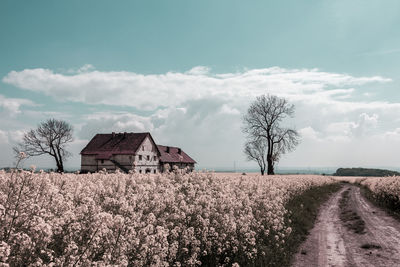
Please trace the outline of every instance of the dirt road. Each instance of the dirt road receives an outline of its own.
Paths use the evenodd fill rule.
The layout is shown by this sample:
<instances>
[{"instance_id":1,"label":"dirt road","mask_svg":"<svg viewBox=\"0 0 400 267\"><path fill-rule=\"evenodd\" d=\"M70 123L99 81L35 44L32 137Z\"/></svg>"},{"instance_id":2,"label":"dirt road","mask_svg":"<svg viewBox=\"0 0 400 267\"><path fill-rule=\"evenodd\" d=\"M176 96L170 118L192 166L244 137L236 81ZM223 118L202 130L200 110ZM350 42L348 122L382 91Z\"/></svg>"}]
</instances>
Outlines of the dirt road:
<instances>
[{"instance_id":1,"label":"dirt road","mask_svg":"<svg viewBox=\"0 0 400 267\"><path fill-rule=\"evenodd\" d=\"M293 266L375 266L383 266L387 267L400 266L400 222L390 217L383 211L375 207L360 195L360 189L354 186L346 185L340 191L336 193L321 207L317 221L308 238L302 245L295 259Z\"/></svg>"}]
</instances>

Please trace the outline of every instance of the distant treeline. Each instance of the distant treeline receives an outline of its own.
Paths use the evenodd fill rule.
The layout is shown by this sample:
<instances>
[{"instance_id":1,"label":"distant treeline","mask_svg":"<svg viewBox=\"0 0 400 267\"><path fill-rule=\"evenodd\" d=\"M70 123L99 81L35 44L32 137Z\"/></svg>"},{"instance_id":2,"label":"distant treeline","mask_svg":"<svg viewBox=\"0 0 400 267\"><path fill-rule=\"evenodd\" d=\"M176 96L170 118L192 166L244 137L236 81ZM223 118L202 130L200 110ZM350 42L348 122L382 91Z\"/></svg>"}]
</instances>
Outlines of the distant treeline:
<instances>
[{"instance_id":1,"label":"distant treeline","mask_svg":"<svg viewBox=\"0 0 400 267\"><path fill-rule=\"evenodd\" d=\"M400 173L395 171L387 170L383 169L379 169L359 168L339 168L334 175L337 176L365 176L369 177L370 176L374 177L395 176L400 176Z\"/></svg>"}]
</instances>

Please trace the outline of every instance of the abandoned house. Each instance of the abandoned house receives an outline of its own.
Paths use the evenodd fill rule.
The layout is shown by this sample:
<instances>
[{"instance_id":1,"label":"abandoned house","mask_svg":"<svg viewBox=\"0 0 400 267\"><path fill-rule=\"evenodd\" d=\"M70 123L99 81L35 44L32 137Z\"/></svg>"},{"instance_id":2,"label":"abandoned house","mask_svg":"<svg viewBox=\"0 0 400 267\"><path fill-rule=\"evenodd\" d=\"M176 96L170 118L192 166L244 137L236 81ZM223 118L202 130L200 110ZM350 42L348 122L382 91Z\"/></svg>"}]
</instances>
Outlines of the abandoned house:
<instances>
[{"instance_id":1,"label":"abandoned house","mask_svg":"<svg viewBox=\"0 0 400 267\"><path fill-rule=\"evenodd\" d=\"M117 168L125 172L130 170L134 170L139 173L154 173L163 172L167 163L171 169L174 165L182 169L187 167L190 171L194 170L195 161L180 148L160 145L156 145L150 133L113 133L109 134L96 134L81 152L81 172L95 172L104 169L108 171L115 171Z\"/></svg>"}]
</instances>

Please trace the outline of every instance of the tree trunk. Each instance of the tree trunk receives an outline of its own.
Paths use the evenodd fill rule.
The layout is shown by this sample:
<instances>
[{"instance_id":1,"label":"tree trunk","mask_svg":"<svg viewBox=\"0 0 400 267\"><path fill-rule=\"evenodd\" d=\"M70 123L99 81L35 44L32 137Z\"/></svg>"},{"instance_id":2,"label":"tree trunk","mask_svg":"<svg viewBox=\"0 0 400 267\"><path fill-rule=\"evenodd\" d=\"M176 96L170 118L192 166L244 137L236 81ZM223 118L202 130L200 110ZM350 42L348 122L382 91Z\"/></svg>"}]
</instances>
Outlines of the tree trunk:
<instances>
[{"instance_id":1,"label":"tree trunk","mask_svg":"<svg viewBox=\"0 0 400 267\"><path fill-rule=\"evenodd\" d=\"M272 156L267 156L267 174L270 175L274 175L274 172L273 161L271 157Z\"/></svg>"},{"instance_id":2,"label":"tree trunk","mask_svg":"<svg viewBox=\"0 0 400 267\"><path fill-rule=\"evenodd\" d=\"M260 168L261 174L263 177L265 170L264 168Z\"/></svg>"},{"instance_id":3,"label":"tree trunk","mask_svg":"<svg viewBox=\"0 0 400 267\"><path fill-rule=\"evenodd\" d=\"M58 158L57 163L57 168L58 168L57 172L61 173L64 172L63 165L62 155L61 155L59 147L57 145L57 149L56 158Z\"/></svg>"},{"instance_id":4,"label":"tree trunk","mask_svg":"<svg viewBox=\"0 0 400 267\"><path fill-rule=\"evenodd\" d=\"M273 152L273 141L272 141L270 136L268 133L268 144L267 161L267 174L270 175L274 175L273 160L272 156Z\"/></svg>"},{"instance_id":5,"label":"tree trunk","mask_svg":"<svg viewBox=\"0 0 400 267\"><path fill-rule=\"evenodd\" d=\"M60 164L56 167L58 168L57 171L59 173L65 172L64 171L63 166L64 165Z\"/></svg>"},{"instance_id":6,"label":"tree trunk","mask_svg":"<svg viewBox=\"0 0 400 267\"><path fill-rule=\"evenodd\" d=\"M57 161L57 172L62 173L60 172L64 172L62 159L61 157L61 155Z\"/></svg>"},{"instance_id":7,"label":"tree trunk","mask_svg":"<svg viewBox=\"0 0 400 267\"><path fill-rule=\"evenodd\" d=\"M274 175L274 168L271 164L270 166L269 164L267 174L270 175Z\"/></svg>"},{"instance_id":8,"label":"tree trunk","mask_svg":"<svg viewBox=\"0 0 400 267\"><path fill-rule=\"evenodd\" d=\"M52 152L50 155L53 156L56 162L57 168L57 172L60 172L60 163L57 152L56 151L53 144L50 144L50 148ZM62 164L61 165L62 167Z\"/></svg>"}]
</instances>

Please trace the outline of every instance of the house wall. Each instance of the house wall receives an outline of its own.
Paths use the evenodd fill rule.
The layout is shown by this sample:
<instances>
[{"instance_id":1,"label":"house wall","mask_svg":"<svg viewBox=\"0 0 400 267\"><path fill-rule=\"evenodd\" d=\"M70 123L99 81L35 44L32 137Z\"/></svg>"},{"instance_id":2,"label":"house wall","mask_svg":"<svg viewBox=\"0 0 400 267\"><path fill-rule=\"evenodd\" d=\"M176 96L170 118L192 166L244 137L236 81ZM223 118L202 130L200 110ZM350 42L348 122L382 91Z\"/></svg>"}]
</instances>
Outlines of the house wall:
<instances>
[{"instance_id":1,"label":"house wall","mask_svg":"<svg viewBox=\"0 0 400 267\"><path fill-rule=\"evenodd\" d=\"M136 155L132 154L130 155L113 155L111 159L117 162L124 167L129 170L133 169L132 168L132 166L135 156Z\"/></svg>"},{"instance_id":2,"label":"house wall","mask_svg":"<svg viewBox=\"0 0 400 267\"><path fill-rule=\"evenodd\" d=\"M110 160L105 160L107 159L101 160L102 159L97 159L97 171L99 171L105 169L112 172L116 170L116 167L114 163Z\"/></svg>"},{"instance_id":3,"label":"house wall","mask_svg":"<svg viewBox=\"0 0 400 267\"><path fill-rule=\"evenodd\" d=\"M156 146L153 143L147 136L146 138L142 144L136 152L135 159L135 170L140 173L146 173L146 170L150 171L151 173L155 173L160 172L159 159ZM141 155L142 159L140 161L140 157Z\"/></svg>"},{"instance_id":4,"label":"house wall","mask_svg":"<svg viewBox=\"0 0 400 267\"><path fill-rule=\"evenodd\" d=\"M81 155L81 172L96 172L97 170L97 162L95 158L97 156L93 155Z\"/></svg>"},{"instance_id":5,"label":"house wall","mask_svg":"<svg viewBox=\"0 0 400 267\"><path fill-rule=\"evenodd\" d=\"M122 165L131 167L135 156L134 154L130 155L113 155L112 159L116 161Z\"/></svg>"},{"instance_id":6,"label":"house wall","mask_svg":"<svg viewBox=\"0 0 400 267\"><path fill-rule=\"evenodd\" d=\"M81 172L96 172L105 168L106 169L111 171L115 171L115 165L109 160L102 160L96 159L96 155L81 155Z\"/></svg>"}]
</instances>

